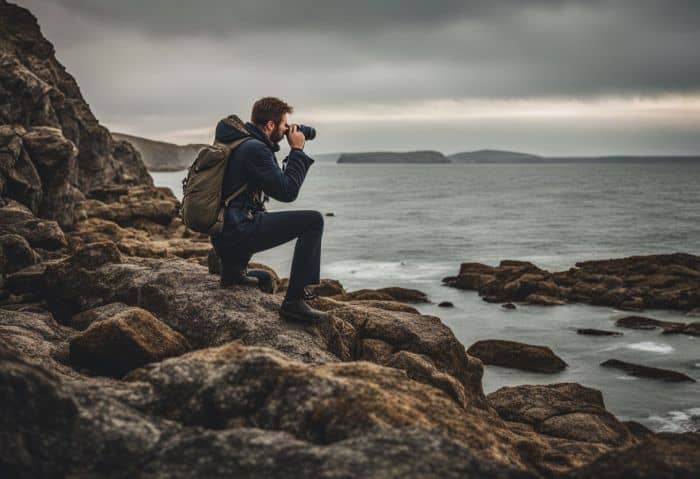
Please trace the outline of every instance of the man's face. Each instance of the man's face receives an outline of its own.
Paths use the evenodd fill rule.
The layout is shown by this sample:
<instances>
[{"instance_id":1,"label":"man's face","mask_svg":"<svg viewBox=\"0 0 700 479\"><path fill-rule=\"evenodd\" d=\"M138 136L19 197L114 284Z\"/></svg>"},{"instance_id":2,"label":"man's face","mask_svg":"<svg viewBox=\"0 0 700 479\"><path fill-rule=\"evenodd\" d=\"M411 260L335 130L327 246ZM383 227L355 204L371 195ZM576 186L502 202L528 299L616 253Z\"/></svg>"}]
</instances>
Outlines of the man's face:
<instances>
[{"instance_id":1,"label":"man's face","mask_svg":"<svg viewBox=\"0 0 700 479\"><path fill-rule=\"evenodd\" d=\"M289 128L289 123L288 125L289 118L286 112L282 117L282 118L278 124L276 124L274 128L270 134L270 140L274 143L279 143L283 139L287 132Z\"/></svg>"}]
</instances>

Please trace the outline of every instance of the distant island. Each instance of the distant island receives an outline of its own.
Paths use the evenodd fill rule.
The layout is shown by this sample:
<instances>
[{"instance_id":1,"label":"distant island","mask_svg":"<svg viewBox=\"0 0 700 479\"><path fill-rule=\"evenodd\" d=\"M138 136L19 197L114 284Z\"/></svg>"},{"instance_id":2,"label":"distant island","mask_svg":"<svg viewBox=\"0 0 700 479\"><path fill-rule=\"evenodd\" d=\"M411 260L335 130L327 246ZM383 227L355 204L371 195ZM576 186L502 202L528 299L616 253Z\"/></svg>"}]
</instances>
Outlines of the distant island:
<instances>
[{"instance_id":1,"label":"distant island","mask_svg":"<svg viewBox=\"0 0 700 479\"><path fill-rule=\"evenodd\" d=\"M643 163L666 162L700 162L700 156L666 155L618 155L596 156L568 156L546 157L528 153L490 149L484 149L473 151L457 153L446 156L436 151L388 152L349 153L341 153L336 163L441 163L464 164L504 164L527 163Z\"/></svg>"},{"instance_id":2,"label":"distant island","mask_svg":"<svg viewBox=\"0 0 700 479\"><path fill-rule=\"evenodd\" d=\"M201 148L206 145L200 144L194 144L180 145L148 139L136 136L120 133L112 133L113 137L118 140L129 141L141 155L144 163L149 171L177 171L186 169L192 162Z\"/></svg>"},{"instance_id":3,"label":"distant island","mask_svg":"<svg viewBox=\"0 0 700 479\"><path fill-rule=\"evenodd\" d=\"M504 162L512 163L513 162L534 162L544 159L540 156L526 153L488 149L478 150L477 151L456 153L448 156L449 160L453 163L481 163Z\"/></svg>"},{"instance_id":4,"label":"distant island","mask_svg":"<svg viewBox=\"0 0 700 479\"><path fill-rule=\"evenodd\" d=\"M339 156L337 163L428 163L432 164L437 163L450 163L450 160L441 153L437 151L425 150L427 151L395 152L376 152L354 153L344 153Z\"/></svg>"}]
</instances>

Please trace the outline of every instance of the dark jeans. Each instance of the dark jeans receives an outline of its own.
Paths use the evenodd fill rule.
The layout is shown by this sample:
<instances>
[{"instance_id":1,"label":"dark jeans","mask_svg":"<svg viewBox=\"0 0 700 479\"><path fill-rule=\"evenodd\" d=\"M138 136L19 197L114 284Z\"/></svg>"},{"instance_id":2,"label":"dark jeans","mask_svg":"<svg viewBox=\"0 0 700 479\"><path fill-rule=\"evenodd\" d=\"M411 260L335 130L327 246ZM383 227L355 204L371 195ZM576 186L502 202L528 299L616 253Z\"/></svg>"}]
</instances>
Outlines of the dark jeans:
<instances>
[{"instance_id":1,"label":"dark jeans","mask_svg":"<svg viewBox=\"0 0 700 479\"><path fill-rule=\"evenodd\" d=\"M294 300L302 297L306 285L319 283L320 277L321 244L324 222L322 214L318 211L304 210L277 212L257 212L251 220L241 209L231 207L227 210L225 223L222 233L211 238L212 243L217 254L222 260L222 270L230 268L245 268L254 253L269 249L287 242L298 237L295 247L288 287L285 299Z\"/></svg>"}]
</instances>

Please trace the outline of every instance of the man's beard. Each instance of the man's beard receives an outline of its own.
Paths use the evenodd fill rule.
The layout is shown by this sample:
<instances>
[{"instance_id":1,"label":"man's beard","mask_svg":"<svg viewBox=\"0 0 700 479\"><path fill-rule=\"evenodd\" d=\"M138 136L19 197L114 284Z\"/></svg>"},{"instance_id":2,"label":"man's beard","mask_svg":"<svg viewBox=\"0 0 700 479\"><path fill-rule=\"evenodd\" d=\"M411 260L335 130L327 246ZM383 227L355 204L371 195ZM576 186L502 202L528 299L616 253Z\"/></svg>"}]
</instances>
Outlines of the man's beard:
<instances>
[{"instance_id":1,"label":"man's beard","mask_svg":"<svg viewBox=\"0 0 700 479\"><path fill-rule=\"evenodd\" d=\"M270 139L273 143L277 144L284 138L284 134L280 131L279 125L276 125L274 130L270 133Z\"/></svg>"}]
</instances>

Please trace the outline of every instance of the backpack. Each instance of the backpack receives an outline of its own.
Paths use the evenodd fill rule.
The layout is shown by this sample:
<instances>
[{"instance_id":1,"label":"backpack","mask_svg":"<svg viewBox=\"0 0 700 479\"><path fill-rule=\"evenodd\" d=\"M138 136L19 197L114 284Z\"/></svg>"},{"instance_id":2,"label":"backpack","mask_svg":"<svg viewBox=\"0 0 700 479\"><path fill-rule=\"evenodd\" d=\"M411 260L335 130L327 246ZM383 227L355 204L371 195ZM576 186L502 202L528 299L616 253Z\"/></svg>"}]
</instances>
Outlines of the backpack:
<instances>
[{"instance_id":1,"label":"backpack","mask_svg":"<svg viewBox=\"0 0 700 479\"><path fill-rule=\"evenodd\" d=\"M247 183L226 198L222 198L223 179L231 152L251 137L238 117L232 115L224 120L241 131L245 132L246 136L231 143L215 142L202 148L189 168L187 175L183 182L183 197L180 213L184 224L189 228L197 232L213 235L220 233L223 228L225 209L230 201L242 194L247 188Z\"/></svg>"}]
</instances>

